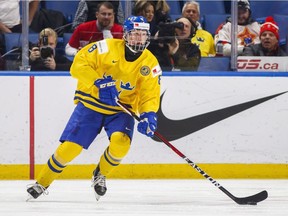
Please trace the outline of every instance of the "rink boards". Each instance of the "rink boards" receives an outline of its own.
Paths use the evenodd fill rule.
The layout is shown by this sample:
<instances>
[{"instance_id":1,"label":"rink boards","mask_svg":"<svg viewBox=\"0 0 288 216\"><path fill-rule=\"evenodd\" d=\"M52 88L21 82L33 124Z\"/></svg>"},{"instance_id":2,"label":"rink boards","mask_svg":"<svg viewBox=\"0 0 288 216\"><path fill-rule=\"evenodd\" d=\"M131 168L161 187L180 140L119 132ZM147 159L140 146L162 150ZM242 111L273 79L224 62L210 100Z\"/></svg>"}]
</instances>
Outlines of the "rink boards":
<instances>
[{"instance_id":1,"label":"rink boards","mask_svg":"<svg viewBox=\"0 0 288 216\"><path fill-rule=\"evenodd\" d=\"M288 92L288 77L256 76L163 76L161 80L162 97L161 108L166 128L163 132L165 136L170 136L168 130L179 133L179 137L170 142L190 159L215 178L288 178L288 132ZM25 179L34 178L59 144L58 140L67 121L74 108L73 97L77 81L68 76L0 76L1 102L1 108L0 120L1 124L0 137L1 148L0 161L0 179ZM110 178L203 178L196 171L165 145L148 138L135 131L130 152ZM87 152L83 151L81 155L73 161L63 173L61 178L90 178L91 173L108 143L107 135L102 130ZM193 131L187 132L187 125L184 120L196 121ZM172 125L177 121L181 126L176 128Z\"/></svg>"}]
</instances>

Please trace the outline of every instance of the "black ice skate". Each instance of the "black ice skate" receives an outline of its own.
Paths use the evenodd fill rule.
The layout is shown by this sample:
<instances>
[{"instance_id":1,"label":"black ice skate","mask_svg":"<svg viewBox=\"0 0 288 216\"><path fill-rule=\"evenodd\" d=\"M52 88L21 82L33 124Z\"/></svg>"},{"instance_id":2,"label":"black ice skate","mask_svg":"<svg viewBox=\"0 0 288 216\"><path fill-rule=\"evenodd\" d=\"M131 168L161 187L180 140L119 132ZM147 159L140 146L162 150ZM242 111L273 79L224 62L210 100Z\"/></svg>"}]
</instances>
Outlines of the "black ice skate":
<instances>
[{"instance_id":1,"label":"black ice skate","mask_svg":"<svg viewBox=\"0 0 288 216\"><path fill-rule=\"evenodd\" d=\"M42 194L47 195L48 193L47 188L43 187L43 186L36 182L35 184L29 185L28 186L27 191L29 196L27 200L28 201L32 199L32 198L36 199Z\"/></svg>"},{"instance_id":2,"label":"black ice skate","mask_svg":"<svg viewBox=\"0 0 288 216\"><path fill-rule=\"evenodd\" d=\"M106 177L104 176L100 173L100 170L97 166L96 170L93 171L92 184L91 188L92 187L94 187L95 195L95 197L97 201L99 200L101 196L105 195L106 191L107 191L106 184Z\"/></svg>"}]
</instances>

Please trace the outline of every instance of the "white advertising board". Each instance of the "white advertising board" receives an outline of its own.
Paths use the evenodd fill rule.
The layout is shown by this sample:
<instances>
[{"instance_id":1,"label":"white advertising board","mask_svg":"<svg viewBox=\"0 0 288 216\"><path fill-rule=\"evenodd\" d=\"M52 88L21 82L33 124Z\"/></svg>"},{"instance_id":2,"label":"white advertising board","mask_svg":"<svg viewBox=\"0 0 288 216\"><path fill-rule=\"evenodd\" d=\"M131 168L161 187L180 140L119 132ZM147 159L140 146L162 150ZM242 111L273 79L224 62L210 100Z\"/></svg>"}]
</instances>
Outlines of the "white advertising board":
<instances>
[{"instance_id":1,"label":"white advertising board","mask_svg":"<svg viewBox=\"0 0 288 216\"><path fill-rule=\"evenodd\" d=\"M284 56L283 57L263 56L239 56L237 59L237 67L239 72L245 71L266 72L287 72L288 70L288 57Z\"/></svg>"},{"instance_id":2,"label":"white advertising board","mask_svg":"<svg viewBox=\"0 0 288 216\"><path fill-rule=\"evenodd\" d=\"M199 163L288 163L288 148L287 144L288 136L288 92L288 79L284 77L178 77L162 77L162 95L165 91L161 104L165 126L179 133L179 137L170 142L186 155ZM73 102L73 96L77 81L70 77L35 77L35 164L44 164L59 144L58 140L75 106ZM1 129L0 133L1 145L1 151L0 164L7 164L19 163L24 164L29 163L29 77L1 77L0 81L1 97L0 115ZM138 133L135 127L134 137L130 152L123 162L125 164L183 163L183 160L163 144L152 140ZM104 131L100 133L87 152L85 151L71 163L75 164L87 164L96 163L109 142ZM176 129L174 124L177 120L181 126ZM169 137L170 133L164 130L164 134ZM159 127L163 128L163 124L159 121ZM191 132L190 124L195 129ZM186 131L183 136L180 131Z\"/></svg>"},{"instance_id":3,"label":"white advertising board","mask_svg":"<svg viewBox=\"0 0 288 216\"><path fill-rule=\"evenodd\" d=\"M0 144L1 148L0 159L1 164L29 164L29 78L25 77L0 77L0 87L1 91L0 96Z\"/></svg>"}]
</instances>

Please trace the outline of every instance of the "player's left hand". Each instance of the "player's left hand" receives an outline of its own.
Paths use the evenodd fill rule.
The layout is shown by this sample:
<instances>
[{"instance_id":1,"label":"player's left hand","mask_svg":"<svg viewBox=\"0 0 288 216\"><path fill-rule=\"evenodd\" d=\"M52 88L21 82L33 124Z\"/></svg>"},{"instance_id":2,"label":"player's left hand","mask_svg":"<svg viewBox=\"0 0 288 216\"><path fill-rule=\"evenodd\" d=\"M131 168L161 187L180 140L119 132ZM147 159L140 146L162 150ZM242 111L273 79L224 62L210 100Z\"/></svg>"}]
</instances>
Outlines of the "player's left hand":
<instances>
[{"instance_id":1,"label":"player's left hand","mask_svg":"<svg viewBox=\"0 0 288 216\"><path fill-rule=\"evenodd\" d=\"M149 137L153 137L155 130L156 132L157 124L157 116L155 112L149 112L147 113L145 112L140 115L140 117L141 121L138 123L138 127L137 128L139 132Z\"/></svg>"},{"instance_id":2,"label":"player's left hand","mask_svg":"<svg viewBox=\"0 0 288 216\"><path fill-rule=\"evenodd\" d=\"M94 84L99 88L99 99L104 103L113 106L118 106L118 104L116 102L117 99L119 99L118 94L119 96L118 90L117 92L115 80L114 79L113 81L111 76L104 77L106 78L96 80Z\"/></svg>"}]
</instances>

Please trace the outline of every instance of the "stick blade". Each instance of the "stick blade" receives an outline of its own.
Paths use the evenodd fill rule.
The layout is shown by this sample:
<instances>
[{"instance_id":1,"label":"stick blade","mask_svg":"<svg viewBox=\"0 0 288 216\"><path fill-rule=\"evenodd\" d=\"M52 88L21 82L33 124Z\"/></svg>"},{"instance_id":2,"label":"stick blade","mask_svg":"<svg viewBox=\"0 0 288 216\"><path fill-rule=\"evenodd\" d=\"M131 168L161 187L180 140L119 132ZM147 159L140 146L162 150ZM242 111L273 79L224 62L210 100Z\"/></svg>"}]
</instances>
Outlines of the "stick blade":
<instances>
[{"instance_id":1,"label":"stick blade","mask_svg":"<svg viewBox=\"0 0 288 216\"><path fill-rule=\"evenodd\" d=\"M258 193L254 195L248 197L238 198L236 196L234 200L237 204L242 205L257 205L257 203L262 201L266 199L268 197L268 193L265 189L264 191Z\"/></svg>"}]
</instances>

